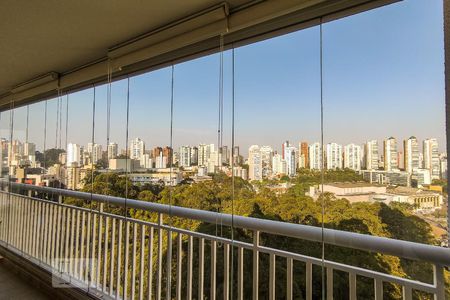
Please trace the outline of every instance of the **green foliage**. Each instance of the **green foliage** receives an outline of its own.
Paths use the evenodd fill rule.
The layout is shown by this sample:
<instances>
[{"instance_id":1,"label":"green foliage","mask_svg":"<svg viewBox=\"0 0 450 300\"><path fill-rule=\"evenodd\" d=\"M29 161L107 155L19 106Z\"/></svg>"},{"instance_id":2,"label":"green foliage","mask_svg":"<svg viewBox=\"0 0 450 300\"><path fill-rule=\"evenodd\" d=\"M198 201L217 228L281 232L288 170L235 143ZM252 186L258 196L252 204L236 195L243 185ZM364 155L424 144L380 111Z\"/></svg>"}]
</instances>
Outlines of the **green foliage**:
<instances>
[{"instance_id":1,"label":"green foliage","mask_svg":"<svg viewBox=\"0 0 450 300\"><path fill-rule=\"evenodd\" d=\"M61 153L65 153L65 151L66 150L53 148L54 149L48 149L43 153L36 151L35 156L36 154L36 160L40 162L43 166L49 167L54 165L55 164L59 163L59 156Z\"/></svg>"}]
</instances>

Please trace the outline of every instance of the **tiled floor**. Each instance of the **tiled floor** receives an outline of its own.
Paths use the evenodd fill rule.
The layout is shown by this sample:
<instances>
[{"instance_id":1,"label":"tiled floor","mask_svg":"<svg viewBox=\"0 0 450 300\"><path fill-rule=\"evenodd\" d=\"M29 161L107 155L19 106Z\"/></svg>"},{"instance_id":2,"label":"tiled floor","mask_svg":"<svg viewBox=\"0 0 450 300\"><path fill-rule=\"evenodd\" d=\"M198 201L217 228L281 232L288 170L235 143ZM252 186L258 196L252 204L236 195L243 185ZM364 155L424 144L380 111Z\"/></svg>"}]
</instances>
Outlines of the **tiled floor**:
<instances>
[{"instance_id":1,"label":"tiled floor","mask_svg":"<svg viewBox=\"0 0 450 300\"><path fill-rule=\"evenodd\" d=\"M30 285L24 280L8 268L8 264L5 260L0 257L0 300L14 300L18 299L23 300L45 300L51 299L41 292Z\"/></svg>"}]
</instances>

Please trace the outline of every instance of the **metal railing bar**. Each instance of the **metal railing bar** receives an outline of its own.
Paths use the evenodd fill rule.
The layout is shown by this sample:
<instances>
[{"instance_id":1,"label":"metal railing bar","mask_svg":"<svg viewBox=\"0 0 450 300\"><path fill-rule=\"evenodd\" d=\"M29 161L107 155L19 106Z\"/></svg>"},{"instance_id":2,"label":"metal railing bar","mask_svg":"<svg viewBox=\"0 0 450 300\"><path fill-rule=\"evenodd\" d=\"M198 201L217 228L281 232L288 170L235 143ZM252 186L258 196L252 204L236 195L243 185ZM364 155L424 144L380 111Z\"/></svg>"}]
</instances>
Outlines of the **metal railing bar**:
<instances>
[{"instance_id":1,"label":"metal railing bar","mask_svg":"<svg viewBox=\"0 0 450 300\"><path fill-rule=\"evenodd\" d=\"M324 241L328 244L368 251L393 255L414 260L420 260L429 261L441 265L450 266L450 251L441 247L400 240L324 228ZM234 226L251 230L320 242L322 241L322 235L321 228L312 226L239 216L234 216ZM131 199L127 199L127 207L165 214L171 213L172 216L197 220L209 223L215 223L219 221L226 226L231 226L232 217L231 215L209 211L172 206L170 210L168 205ZM125 198L94 194L70 190L62 190L54 188L43 187L19 183L11 183L11 185L23 189L51 193L57 192L64 196L87 200L90 200L122 207L125 206ZM0 181L3 185L5 181Z\"/></svg>"}]
</instances>

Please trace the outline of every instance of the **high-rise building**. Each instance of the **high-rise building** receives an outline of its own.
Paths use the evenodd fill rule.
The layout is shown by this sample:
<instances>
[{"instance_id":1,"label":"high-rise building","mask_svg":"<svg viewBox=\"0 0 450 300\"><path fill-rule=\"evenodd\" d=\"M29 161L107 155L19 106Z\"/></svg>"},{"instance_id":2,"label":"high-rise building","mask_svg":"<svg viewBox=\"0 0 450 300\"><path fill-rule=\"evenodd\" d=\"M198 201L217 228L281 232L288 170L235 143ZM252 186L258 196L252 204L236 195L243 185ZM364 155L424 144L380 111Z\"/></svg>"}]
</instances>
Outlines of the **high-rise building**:
<instances>
[{"instance_id":1,"label":"high-rise building","mask_svg":"<svg viewBox=\"0 0 450 300\"><path fill-rule=\"evenodd\" d=\"M109 159L113 159L118 157L118 144L116 143L109 143L107 150L107 157L109 162Z\"/></svg>"},{"instance_id":2,"label":"high-rise building","mask_svg":"<svg viewBox=\"0 0 450 300\"><path fill-rule=\"evenodd\" d=\"M36 148L36 144L27 142L23 144L23 148L24 156L35 156Z\"/></svg>"},{"instance_id":3,"label":"high-rise building","mask_svg":"<svg viewBox=\"0 0 450 300\"><path fill-rule=\"evenodd\" d=\"M273 151L272 147L268 146L261 146L260 148L262 164L262 174L263 178L266 178L271 175L272 171L272 163Z\"/></svg>"},{"instance_id":4,"label":"high-rise building","mask_svg":"<svg viewBox=\"0 0 450 300\"><path fill-rule=\"evenodd\" d=\"M309 150L308 143L306 142L301 142L299 146L299 167L302 168L309 168Z\"/></svg>"},{"instance_id":5,"label":"high-rise building","mask_svg":"<svg viewBox=\"0 0 450 300\"><path fill-rule=\"evenodd\" d=\"M316 142L310 145L309 146L309 159L310 169L320 170L322 167L322 157L321 144Z\"/></svg>"},{"instance_id":6,"label":"high-rise building","mask_svg":"<svg viewBox=\"0 0 450 300\"><path fill-rule=\"evenodd\" d=\"M201 166L207 166L209 160L212 152L214 152L214 144L200 144L198 147L198 165Z\"/></svg>"},{"instance_id":7,"label":"high-rise building","mask_svg":"<svg viewBox=\"0 0 450 300\"><path fill-rule=\"evenodd\" d=\"M81 148L78 144L70 143L67 146L67 156L66 160L67 162L67 166L71 166L74 163L80 164L82 160L81 153Z\"/></svg>"},{"instance_id":8,"label":"high-rise building","mask_svg":"<svg viewBox=\"0 0 450 300\"><path fill-rule=\"evenodd\" d=\"M96 164L101 158L102 160L102 146L98 144L94 143L88 143L87 148L87 152L89 159L89 163L91 163Z\"/></svg>"},{"instance_id":9,"label":"high-rise building","mask_svg":"<svg viewBox=\"0 0 450 300\"><path fill-rule=\"evenodd\" d=\"M158 168L167 168L167 162L168 164L167 157L165 156L163 156L163 152L161 150L156 158L155 156L155 167Z\"/></svg>"},{"instance_id":10,"label":"high-rise building","mask_svg":"<svg viewBox=\"0 0 450 300\"><path fill-rule=\"evenodd\" d=\"M163 148L163 156L166 157L167 163L174 163L174 158L175 158L172 147L167 146Z\"/></svg>"},{"instance_id":11,"label":"high-rise building","mask_svg":"<svg viewBox=\"0 0 450 300\"><path fill-rule=\"evenodd\" d=\"M68 189L70 189L74 190L78 189L80 182L80 167L79 167L77 162L74 162L68 166L67 169L66 185ZM71 144L74 145L76 144Z\"/></svg>"},{"instance_id":12,"label":"high-rise building","mask_svg":"<svg viewBox=\"0 0 450 300\"><path fill-rule=\"evenodd\" d=\"M286 146L284 149L285 155L285 159L284 159L286 163L287 173L288 176L295 176L296 174L296 169L298 164L297 161L297 150L295 147L291 146Z\"/></svg>"},{"instance_id":13,"label":"high-rise building","mask_svg":"<svg viewBox=\"0 0 450 300\"><path fill-rule=\"evenodd\" d=\"M394 137L390 137L384 140L384 152L383 150L384 158L384 168L386 171L390 171L398 169L398 159L397 146L397 142L395 138Z\"/></svg>"},{"instance_id":14,"label":"high-rise building","mask_svg":"<svg viewBox=\"0 0 450 300\"><path fill-rule=\"evenodd\" d=\"M193 149L189 146L181 146L179 152L180 157L179 166L182 167L190 167L191 165L191 155L192 157L191 149Z\"/></svg>"},{"instance_id":15,"label":"high-rise building","mask_svg":"<svg viewBox=\"0 0 450 300\"><path fill-rule=\"evenodd\" d=\"M282 159L286 159L286 154L285 156L286 152L285 154L286 151L286 148L290 146L289 141L287 141L283 143L282 146L282 152L281 150Z\"/></svg>"},{"instance_id":16,"label":"high-rise building","mask_svg":"<svg viewBox=\"0 0 450 300\"><path fill-rule=\"evenodd\" d=\"M416 138L417 137L412 136L408 139L404 141L404 167L406 171L407 172L411 174L412 174L415 169L419 169L420 168L419 161L419 144Z\"/></svg>"},{"instance_id":17,"label":"high-rise building","mask_svg":"<svg viewBox=\"0 0 450 300\"><path fill-rule=\"evenodd\" d=\"M22 143L18 140L14 140L9 143L8 144L8 165L11 166L18 166L20 162L20 160L23 154L23 147Z\"/></svg>"},{"instance_id":18,"label":"high-rise building","mask_svg":"<svg viewBox=\"0 0 450 300\"><path fill-rule=\"evenodd\" d=\"M142 168L149 169L153 167L153 161L148 153L145 153L141 156L140 161L140 167Z\"/></svg>"},{"instance_id":19,"label":"high-rise building","mask_svg":"<svg viewBox=\"0 0 450 300\"><path fill-rule=\"evenodd\" d=\"M129 146L130 152L130 158L133 159L140 160L141 156L144 154L145 150L145 145L144 141L139 138L135 138L135 139L130 140Z\"/></svg>"},{"instance_id":20,"label":"high-rise building","mask_svg":"<svg viewBox=\"0 0 450 300\"><path fill-rule=\"evenodd\" d=\"M327 169L342 169L342 145L340 145L336 143L328 143L326 147L326 157Z\"/></svg>"},{"instance_id":21,"label":"high-rise building","mask_svg":"<svg viewBox=\"0 0 450 300\"><path fill-rule=\"evenodd\" d=\"M96 163L100 160L102 159L102 155L103 153L102 149L102 145L98 144L94 144L92 150L92 163Z\"/></svg>"},{"instance_id":22,"label":"high-rise building","mask_svg":"<svg viewBox=\"0 0 450 300\"><path fill-rule=\"evenodd\" d=\"M249 173L249 179L252 180L262 180L262 162L260 148L258 145L251 145L249 149L248 157Z\"/></svg>"},{"instance_id":23,"label":"high-rise building","mask_svg":"<svg viewBox=\"0 0 450 300\"><path fill-rule=\"evenodd\" d=\"M353 170L357 171L361 170L361 147L358 145L352 143L347 145L344 148L344 168L352 169Z\"/></svg>"},{"instance_id":24,"label":"high-rise building","mask_svg":"<svg viewBox=\"0 0 450 300\"><path fill-rule=\"evenodd\" d=\"M228 165L230 163L229 158L229 151L227 146L222 146L220 149L220 153L222 160L222 164L224 164Z\"/></svg>"},{"instance_id":25,"label":"high-rise building","mask_svg":"<svg viewBox=\"0 0 450 300\"><path fill-rule=\"evenodd\" d=\"M287 171L286 162L279 153L275 153L272 158L272 171L273 175L280 175L287 174Z\"/></svg>"},{"instance_id":26,"label":"high-rise building","mask_svg":"<svg viewBox=\"0 0 450 300\"><path fill-rule=\"evenodd\" d=\"M370 140L372 141L368 141L365 145L365 168L368 170L378 170L379 168L379 160L378 145L378 141L376 140Z\"/></svg>"},{"instance_id":27,"label":"high-rise building","mask_svg":"<svg viewBox=\"0 0 450 300\"><path fill-rule=\"evenodd\" d=\"M241 158L239 150L239 146L235 146L233 150L232 156L233 162L233 163L235 166L240 164L241 162Z\"/></svg>"},{"instance_id":28,"label":"high-rise building","mask_svg":"<svg viewBox=\"0 0 450 300\"><path fill-rule=\"evenodd\" d=\"M161 155L162 157L162 147L155 147L152 152L152 156L156 161L156 158L160 156Z\"/></svg>"},{"instance_id":29,"label":"high-rise building","mask_svg":"<svg viewBox=\"0 0 450 300\"><path fill-rule=\"evenodd\" d=\"M207 165L206 165L208 173L214 173L218 171L221 164L220 162L222 161L221 152L220 154L219 149L212 151L209 154L209 158L207 161Z\"/></svg>"},{"instance_id":30,"label":"high-rise building","mask_svg":"<svg viewBox=\"0 0 450 300\"><path fill-rule=\"evenodd\" d=\"M192 147L191 150L191 165L198 165L198 148L196 147Z\"/></svg>"},{"instance_id":31,"label":"high-rise building","mask_svg":"<svg viewBox=\"0 0 450 300\"><path fill-rule=\"evenodd\" d=\"M424 168L430 170L432 179L439 179L440 177L440 168L439 149L437 140L433 138L429 139L427 139L423 141L423 148L424 164Z\"/></svg>"}]
</instances>

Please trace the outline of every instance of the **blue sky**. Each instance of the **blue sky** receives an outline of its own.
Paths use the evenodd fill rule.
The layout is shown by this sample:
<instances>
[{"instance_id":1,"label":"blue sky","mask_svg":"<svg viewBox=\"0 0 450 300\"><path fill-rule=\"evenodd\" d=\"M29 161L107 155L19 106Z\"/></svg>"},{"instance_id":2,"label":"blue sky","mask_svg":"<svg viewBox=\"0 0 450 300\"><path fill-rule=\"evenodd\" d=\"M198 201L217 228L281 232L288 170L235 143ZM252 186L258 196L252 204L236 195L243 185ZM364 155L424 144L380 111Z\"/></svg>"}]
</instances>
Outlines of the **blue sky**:
<instances>
[{"instance_id":1,"label":"blue sky","mask_svg":"<svg viewBox=\"0 0 450 300\"><path fill-rule=\"evenodd\" d=\"M437 137L444 151L445 135L443 27L442 20L442 0L405 0L405 1L323 25L323 62L324 132L325 142L362 143L369 139L381 139L394 135L399 141L414 134L417 138ZM270 145L279 150L283 141L288 140L297 146L299 141L316 142L320 137L320 95L319 26L235 49L236 142L245 154L251 144ZM219 55L215 54L174 66L174 129L173 142L175 147L186 144L217 143L218 109ZM169 145L171 68L160 70L130 78L130 109L129 138L140 137L146 141L147 148ZM69 95L68 141L86 145L92 138L92 108L93 90L89 89ZM126 139L126 103L127 81L123 80L113 84L111 118L111 139L124 148ZM224 53L224 144L231 146L231 51ZM106 86L96 87L95 141L106 145ZM30 105L29 137L42 150L44 126L44 103ZM60 136L56 132L56 100L48 100L47 147L53 147ZM17 108L15 112L14 137L25 140L26 108ZM2 136L7 136L9 113L2 113L0 123ZM65 98L61 141L65 143Z\"/></svg>"}]
</instances>

